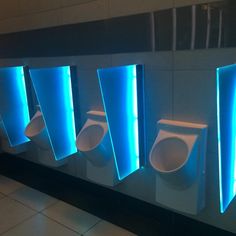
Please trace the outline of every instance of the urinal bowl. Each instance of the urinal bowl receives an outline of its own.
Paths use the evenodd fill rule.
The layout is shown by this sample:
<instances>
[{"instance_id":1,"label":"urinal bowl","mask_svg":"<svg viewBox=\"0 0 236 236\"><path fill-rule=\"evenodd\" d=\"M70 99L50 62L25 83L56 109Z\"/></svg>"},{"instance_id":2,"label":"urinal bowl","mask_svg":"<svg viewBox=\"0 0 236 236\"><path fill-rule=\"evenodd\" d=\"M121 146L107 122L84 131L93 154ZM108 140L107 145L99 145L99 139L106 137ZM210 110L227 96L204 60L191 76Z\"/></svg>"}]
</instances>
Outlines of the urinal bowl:
<instances>
[{"instance_id":1,"label":"urinal bowl","mask_svg":"<svg viewBox=\"0 0 236 236\"><path fill-rule=\"evenodd\" d=\"M25 135L31 140L40 148L44 150L52 149L51 148L51 147L47 130L45 126L45 125L42 114L41 112L37 111L37 112L31 120L29 124L27 126L25 130Z\"/></svg>"},{"instance_id":2,"label":"urinal bowl","mask_svg":"<svg viewBox=\"0 0 236 236\"><path fill-rule=\"evenodd\" d=\"M77 149L84 154L87 160L91 162L94 166L102 166L106 165L111 156L110 157L108 148L109 146L108 129L107 124L104 122L97 122L89 120L88 120L85 125L83 129L82 129L77 137L76 141Z\"/></svg>"},{"instance_id":3,"label":"urinal bowl","mask_svg":"<svg viewBox=\"0 0 236 236\"><path fill-rule=\"evenodd\" d=\"M166 181L166 184L168 184L175 188L187 188L193 183L196 178L197 174L197 156L198 144L196 135L180 136L174 136L169 133L169 137L159 138L168 135L164 131L160 131L156 142L150 154L150 164L162 179Z\"/></svg>"},{"instance_id":4,"label":"urinal bowl","mask_svg":"<svg viewBox=\"0 0 236 236\"><path fill-rule=\"evenodd\" d=\"M150 163L153 168L162 179L173 188L182 188L189 187L196 180L199 173L199 163L204 163L205 158L206 136L207 126L202 124L198 124L185 122L166 120L160 120L157 125L159 131L150 153L149 158Z\"/></svg>"}]
</instances>

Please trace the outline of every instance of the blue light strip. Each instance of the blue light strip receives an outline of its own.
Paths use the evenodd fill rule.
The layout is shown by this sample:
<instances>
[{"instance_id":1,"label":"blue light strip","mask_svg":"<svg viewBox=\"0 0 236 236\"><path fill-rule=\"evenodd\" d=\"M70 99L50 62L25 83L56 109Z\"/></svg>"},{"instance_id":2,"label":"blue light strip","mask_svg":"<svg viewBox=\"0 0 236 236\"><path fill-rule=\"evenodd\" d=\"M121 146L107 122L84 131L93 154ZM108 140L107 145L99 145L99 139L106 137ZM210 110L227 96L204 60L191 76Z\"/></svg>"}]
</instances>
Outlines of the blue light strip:
<instances>
[{"instance_id":1,"label":"blue light strip","mask_svg":"<svg viewBox=\"0 0 236 236\"><path fill-rule=\"evenodd\" d=\"M220 210L223 214L236 194L236 65L231 65L225 67L217 68L217 117L218 139L218 145L219 167L219 178L220 200Z\"/></svg>"},{"instance_id":2,"label":"blue light strip","mask_svg":"<svg viewBox=\"0 0 236 236\"><path fill-rule=\"evenodd\" d=\"M22 66L15 67L10 67L0 68L0 111L4 127L10 146L13 147L30 141L24 134L25 129L30 120L28 106L27 96L25 82L24 70Z\"/></svg>"},{"instance_id":3,"label":"blue light strip","mask_svg":"<svg viewBox=\"0 0 236 236\"><path fill-rule=\"evenodd\" d=\"M140 168L139 155L139 139L138 120L137 75L137 65L128 65L130 66L125 66L103 69L99 69L98 72L99 83L103 101L104 108L106 115L113 151L118 177L121 180Z\"/></svg>"},{"instance_id":4,"label":"blue light strip","mask_svg":"<svg viewBox=\"0 0 236 236\"><path fill-rule=\"evenodd\" d=\"M234 94L233 98L232 115L232 132L231 143L232 141L231 148L231 157L232 159L231 172L233 175L232 181L231 183L232 189L231 191L233 194L234 197L236 193L236 82L234 85Z\"/></svg>"},{"instance_id":5,"label":"blue light strip","mask_svg":"<svg viewBox=\"0 0 236 236\"><path fill-rule=\"evenodd\" d=\"M62 67L45 68L37 69L31 69L30 73L33 84L37 98L39 102L45 123L49 135L49 139L51 144L55 159L60 160L65 158L77 152L76 143L75 144L76 137L73 102L72 93L71 81L70 66L64 66Z\"/></svg>"},{"instance_id":6,"label":"blue light strip","mask_svg":"<svg viewBox=\"0 0 236 236\"><path fill-rule=\"evenodd\" d=\"M218 153L219 171L219 179L220 197L220 210L222 214L224 212L223 199L223 193L222 178L221 165L222 167L221 161L222 163L221 150L221 135L220 118L220 92L219 75L219 68L217 68L217 117L218 137Z\"/></svg>"}]
</instances>

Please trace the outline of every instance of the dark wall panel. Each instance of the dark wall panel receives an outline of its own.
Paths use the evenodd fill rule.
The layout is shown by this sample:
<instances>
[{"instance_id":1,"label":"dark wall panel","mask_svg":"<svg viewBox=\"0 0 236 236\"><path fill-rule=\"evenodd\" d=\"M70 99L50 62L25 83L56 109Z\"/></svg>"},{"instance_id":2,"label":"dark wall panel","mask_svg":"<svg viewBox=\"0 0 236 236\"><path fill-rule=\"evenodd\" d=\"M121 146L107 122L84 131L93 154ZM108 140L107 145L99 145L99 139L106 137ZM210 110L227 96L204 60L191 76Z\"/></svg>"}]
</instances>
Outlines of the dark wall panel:
<instances>
[{"instance_id":1,"label":"dark wall panel","mask_svg":"<svg viewBox=\"0 0 236 236\"><path fill-rule=\"evenodd\" d=\"M67 25L56 27L20 32L0 35L0 57L29 57L52 56L86 55L93 54L105 54L112 53L133 52L148 51L151 49L150 42L150 25L149 14L140 14L138 15L115 18L105 20Z\"/></svg>"},{"instance_id":2,"label":"dark wall panel","mask_svg":"<svg viewBox=\"0 0 236 236\"><path fill-rule=\"evenodd\" d=\"M173 18L172 9L167 9L169 10L164 10L156 12L155 15L155 38L156 42L155 43L156 46L156 50L160 51L165 50L172 50L173 34Z\"/></svg>"}]
</instances>

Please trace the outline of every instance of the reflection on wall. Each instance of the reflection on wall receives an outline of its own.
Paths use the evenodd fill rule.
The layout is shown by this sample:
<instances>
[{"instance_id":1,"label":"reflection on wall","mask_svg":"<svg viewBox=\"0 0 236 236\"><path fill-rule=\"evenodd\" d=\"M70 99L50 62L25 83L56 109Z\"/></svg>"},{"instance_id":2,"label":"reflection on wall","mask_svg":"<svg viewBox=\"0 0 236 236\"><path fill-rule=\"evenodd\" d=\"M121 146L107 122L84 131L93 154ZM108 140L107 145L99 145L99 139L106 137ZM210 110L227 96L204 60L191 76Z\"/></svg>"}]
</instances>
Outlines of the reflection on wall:
<instances>
[{"instance_id":1,"label":"reflection on wall","mask_svg":"<svg viewBox=\"0 0 236 236\"><path fill-rule=\"evenodd\" d=\"M218 127L218 144L219 166L220 200L220 209L222 214L225 211L232 200L236 194L236 65L229 66L223 67L217 69L217 105Z\"/></svg>"},{"instance_id":2,"label":"reflection on wall","mask_svg":"<svg viewBox=\"0 0 236 236\"><path fill-rule=\"evenodd\" d=\"M17 67L12 67L0 68L0 112L1 118L3 122L4 132L6 133L10 146L13 147L24 143L30 140L24 135L24 131L30 119L29 117L28 104L26 90L24 72L22 65Z\"/></svg>"},{"instance_id":3,"label":"reflection on wall","mask_svg":"<svg viewBox=\"0 0 236 236\"><path fill-rule=\"evenodd\" d=\"M140 127L143 120L139 119L142 113L142 108L137 104L142 101L138 97L138 84L142 84L143 77L142 72L143 70L141 65L130 65L128 66L124 66L98 70L98 74L102 97L110 134L119 179L121 180L136 170L140 168L140 155L143 159L143 155L140 152L140 148L142 146L140 136L142 135Z\"/></svg>"},{"instance_id":4,"label":"reflection on wall","mask_svg":"<svg viewBox=\"0 0 236 236\"><path fill-rule=\"evenodd\" d=\"M30 69L30 73L34 88L36 93L48 132L51 144L54 154L56 160L60 160L78 151L75 144L76 136L75 130L74 111L72 94L71 81L71 75L69 66L64 66L62 67L45 68L35 69Z\"/></svg>"}]
</instances>

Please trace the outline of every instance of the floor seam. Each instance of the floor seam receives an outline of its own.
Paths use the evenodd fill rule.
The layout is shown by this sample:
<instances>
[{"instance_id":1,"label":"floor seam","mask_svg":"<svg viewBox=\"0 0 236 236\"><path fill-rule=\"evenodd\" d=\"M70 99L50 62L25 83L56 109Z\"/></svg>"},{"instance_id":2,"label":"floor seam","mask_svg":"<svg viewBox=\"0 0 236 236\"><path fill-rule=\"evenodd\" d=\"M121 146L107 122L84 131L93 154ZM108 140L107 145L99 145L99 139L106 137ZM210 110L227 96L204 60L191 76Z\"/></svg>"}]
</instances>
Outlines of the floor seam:
<instances>
[{"instance_id":1,"label":"floor seam","mask_svg":"<svg viewBox=\"0 0 236 236\"><path fill-rule=\"evenodd\" d=\"M41 213L45 210L50 209L48 208L52 207L57 204L60 200L59 200L55 198L53 198L57 200L53 203L51 204L50 204L46 207L39 211L37 212Z\"/></svg>"},{"instance_id":2,"label":"floor seam","mask_svg":"<svg viewBox=\"0 0 236 236\"><path fill-rule=\"evenodd\" d=\"M87 230L86 231L82 233L82 236L83 236L89 231L101 222L104 220L101 219L97 222Z\"/></svg>"},{"instance_id":3,"label":"floor seam","mask_svg":"<svg viewBox=\"0 0 236 236\"><path fill-rule=\"evenodd\" d=\"M45 217L53 221L66 228L70 230L71 231L72 231L81 236L82 236L82 234L75 230L64 224L53 218L49 216L44 214L43 212L40 212L38 213Z\"/></svg>"},{"instance_id":4,"label":"floor seam","mask_svg":"<svg viewBox=\"0 0 236 236\"><path fill-rule=\"evenodd\" d=\"M29 206L22 202L10 196L6 196L12 200L16 201L18 203L26 207L35 212L40 213L40 211L37 211L39 210L33 208L30 206Z\"/></svg>"},{"instance_id":5,"label":"floor seam","mask_svg":"<svg viewBox=\"0 0 236 236\"><path fill-rule=\"evenodd\" d=\"M27 221L34 217L38 214L40 213L36 212L34 212L36 213L28 217L22 221L11 227L5 231L0 234L1 235L2 235L13 229Z\"/></svg>"}]
</instances>

